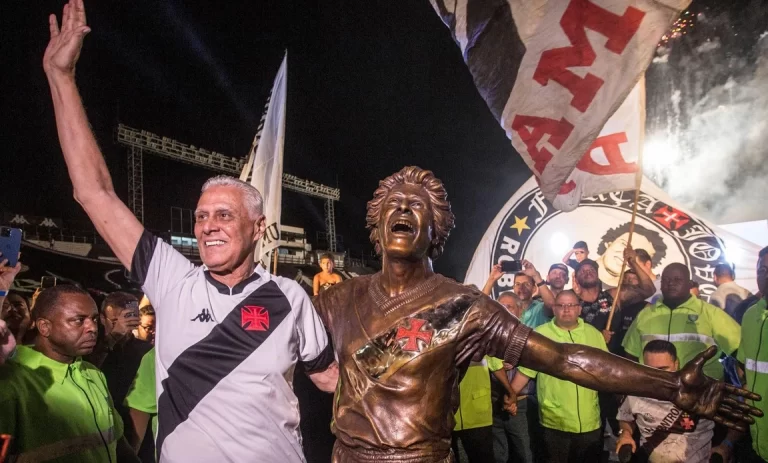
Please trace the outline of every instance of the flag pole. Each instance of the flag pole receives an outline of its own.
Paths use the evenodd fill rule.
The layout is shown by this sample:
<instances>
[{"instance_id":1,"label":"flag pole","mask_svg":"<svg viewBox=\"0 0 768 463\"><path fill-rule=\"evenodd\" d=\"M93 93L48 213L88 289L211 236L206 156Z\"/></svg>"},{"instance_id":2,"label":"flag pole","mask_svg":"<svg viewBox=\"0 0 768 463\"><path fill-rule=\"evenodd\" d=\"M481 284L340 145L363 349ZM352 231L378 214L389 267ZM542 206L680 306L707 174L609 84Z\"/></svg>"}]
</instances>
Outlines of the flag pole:
<instances>
[{"instance_id":1,"label":"flag pole","mask_svg":"<svg viewBox=\"0 0 768 463\"><path fill-rule=\"evenodd\" d=\"M638 152L637 169L635 177L635 182L634 201L632 214L630 224L628 240L628 246L631 245L633 235L635 227L640 191L643 175L643 168L642 164L644 147L644 133L645 125L643 116L640 133L641 143ZM616 294L611 307L605 330L610 331L616 307L620 298L623 282L623 277L628 263L623 259L622 265L619 277ZM645 102L645 88L643 84L640 101ZM645 109L643 106L642 110L644 114Z\"/></svg>"},{"instance_id":2,"label":"flag pole","mask_svg":"<svg viewBox=\"0 0 768 463\"><path fill-rule=\"evenodd\" d=\"M279 247L277 247L273 249L273 272L271 272L275 275L277 275L278 254L278 251Z\"/></svg>"}]
</instances>

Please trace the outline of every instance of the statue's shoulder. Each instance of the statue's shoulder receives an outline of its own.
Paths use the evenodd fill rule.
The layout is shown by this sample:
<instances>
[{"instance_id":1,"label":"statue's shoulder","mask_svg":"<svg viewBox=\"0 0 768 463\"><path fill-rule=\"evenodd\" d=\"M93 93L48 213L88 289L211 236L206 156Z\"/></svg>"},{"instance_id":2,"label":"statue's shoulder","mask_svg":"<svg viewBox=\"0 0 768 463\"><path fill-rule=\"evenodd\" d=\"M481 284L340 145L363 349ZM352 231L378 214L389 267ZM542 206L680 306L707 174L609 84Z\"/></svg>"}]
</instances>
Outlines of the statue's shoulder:
<instances>
[{"instance_id":1,"label":"statue's shoulder","mask_svg":"<svg viewBox=\"0 0 768 463\"><path fill-rule=\"evenodd\" d=\"M439 275L442 279L441 287L449 290L454 293L458 295L470 295L478 297L483 296L483 294L477 286L473 284L463 284L449 277Z\"/></svg>"},{"instance_id":2,"label":"statue's shoulder","mask_svg":"<svg viewBox=\"0 0 768 463\"><path fill-rule=\"evenodd\" d=\"M474 303L481 300L488 299L475 285L465 285L451 278L440 275L439 276L442 280L440 284L436 289L435 296L441 299L457 299L459 298Z\"/></svg>"},{"instance_id":3,"label":"statue's shoulder","mask_svg":"<svg viewBox=\"0 0 768 463\"><path fill-rule=\"evenodd\" d=\"M357 291L363 290L367 290L371 283L373 275L361 275L346 279L341 282L334 285L325 291L327 293L332 297L336 297L353 294Z\"/></svg>"}]
</instances>

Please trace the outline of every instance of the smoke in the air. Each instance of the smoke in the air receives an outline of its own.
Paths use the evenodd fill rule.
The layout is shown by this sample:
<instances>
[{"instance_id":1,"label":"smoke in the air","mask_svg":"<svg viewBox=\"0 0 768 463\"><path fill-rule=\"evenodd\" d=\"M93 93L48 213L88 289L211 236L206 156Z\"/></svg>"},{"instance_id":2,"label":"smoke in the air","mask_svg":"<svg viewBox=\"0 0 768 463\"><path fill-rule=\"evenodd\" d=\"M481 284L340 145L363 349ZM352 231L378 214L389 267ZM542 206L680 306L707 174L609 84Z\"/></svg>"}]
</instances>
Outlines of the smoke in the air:
<instances>
[{"instance_id":1,"label":"smoke in the air","mask_svg":"<svg viewBox=\"0 0 768 463\"><path fill-rule=\"evenodd\" d=\"M697 13L694 30L661 46L648 73L647 133L644 160L644 173L692 212L719 224L768 218L768 7L763 1L753 1L745 8L720 8L718 12L705 9Z\"/></svg>"}]
</instances>

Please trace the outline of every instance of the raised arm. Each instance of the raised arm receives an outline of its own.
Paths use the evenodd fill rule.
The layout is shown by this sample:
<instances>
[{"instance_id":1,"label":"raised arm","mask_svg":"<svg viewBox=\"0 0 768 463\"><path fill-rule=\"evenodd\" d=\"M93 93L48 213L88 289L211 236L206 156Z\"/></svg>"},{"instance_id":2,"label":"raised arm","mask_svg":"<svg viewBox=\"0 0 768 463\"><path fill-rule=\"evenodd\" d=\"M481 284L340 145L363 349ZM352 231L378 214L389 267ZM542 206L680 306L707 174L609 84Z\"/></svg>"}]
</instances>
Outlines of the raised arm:
<instances>
[{"instance_id":1,"label":"raised arm","mask_svg":"<svg viewBox=\"0 0 768 463\"><path fill-rule=\"evenodd\" d=\"M8 260L0 252L0 307L2 306L8 291L9 291L16 276L21 271L21 262L17 261L16 266L12 267L8 266ZM4 363L6 359L12 355L16 348L16 341L14 335L7 326L4 320L0 319L0 366Z\"/></svg>"},{"instance_id":2,"label":"raised arm","mask_svg":"<svg viewBox=\"0 0 768 463\"><path fill-rule=\"evenodd\" d=\"M492 292L494 284L503 276L503 272L500 264L495 264L492 268L488 279L483 287L482 292L488 296L492 296Z\"/></svg>"},{"instance_id":3,"label":"raised arm","mask_svg":"<svg viewBox=\"0 0 768 463\"><path fill-rule=\"evenodd\" d=\"M576 383L584 387L600 391L652 398L673 402L684 410L706 417L735 429L745 430L747 424L755 422L749 415L762 416L762 412L734 399L731 395L747 397L753 400L760 400L758 395L706 377L701 370L705 362L716 354L717 348L713 346L697 356L678 372L668 372L643 366L600 350L577 344L558 344L533 331L528 338L519 363L524 366L546 374Z\"/></svg>"},{"instance_id":4,"label":"raised arm","mask_svg":"<svg viewBox=\"0 0 768 463\"><path fill-rule=\"evenodd\" d=\"M75 83L75 68L85 36L91 29L87 26L83 0L72 0L64 7L60 29L55 15L49 16L50 41L45 51L43 65L50 87L56 119L57 130L64 157L74 189L74 198L84 209L101 235L124 266L130 270L132 257L143 231L143 226L116 194L105 162L89 125L82 102Z\"/></svg>"},{"instance_id":5,"label":"raised arm","mask_svg":"<svg viewBox=\"0 0 768 463\"><path fill-rule=\"evenodd\" d=\"M634 270L638 277L639 282L638 286L622 286L620 296L620 301L624 306L645 300L653 295L656 290L653 282L648 274L639 263L635 252L628 244L624 251L624 257L627 262L628 267ZM616 288L612 288L610 293L614 298L616 295Z\"/></svg>"},{"instance_id":6,"label":"raised arm","mask_svg":"<svg viewBox=\"0 0 768 463\"><path fill-rule=\"evenodd\" d=\"M541 297L544 307L544 312L547 317L553 317L553 307L555 302L555 298L549 287L547 286L546 282L532 263L527 260L523 260L522 263L524 273L531 277L538 289L538 293Z\"/></svg>"}]
</instances>

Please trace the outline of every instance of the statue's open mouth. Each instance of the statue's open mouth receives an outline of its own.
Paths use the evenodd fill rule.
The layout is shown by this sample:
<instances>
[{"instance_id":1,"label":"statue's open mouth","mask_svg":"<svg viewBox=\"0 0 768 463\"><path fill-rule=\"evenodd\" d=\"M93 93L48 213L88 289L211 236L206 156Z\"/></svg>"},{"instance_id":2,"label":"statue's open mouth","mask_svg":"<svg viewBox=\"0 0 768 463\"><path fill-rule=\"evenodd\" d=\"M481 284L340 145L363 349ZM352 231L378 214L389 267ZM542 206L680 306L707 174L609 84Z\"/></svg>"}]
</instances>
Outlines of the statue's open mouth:
<instances>
[{"instance_id":1,"label":"statue's open mouth","mask_svg":"<svg viewBox=\"0 0 768 463\"><path fill-rule=\"evenodd\" d=\"M404 220L397 220L391 227L391 232L396 233L405 233L414 234L415 230L414 226L409 222Z\"/></svg>"}]
</instances>

